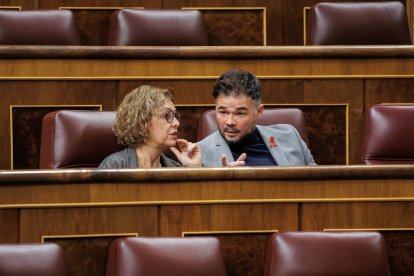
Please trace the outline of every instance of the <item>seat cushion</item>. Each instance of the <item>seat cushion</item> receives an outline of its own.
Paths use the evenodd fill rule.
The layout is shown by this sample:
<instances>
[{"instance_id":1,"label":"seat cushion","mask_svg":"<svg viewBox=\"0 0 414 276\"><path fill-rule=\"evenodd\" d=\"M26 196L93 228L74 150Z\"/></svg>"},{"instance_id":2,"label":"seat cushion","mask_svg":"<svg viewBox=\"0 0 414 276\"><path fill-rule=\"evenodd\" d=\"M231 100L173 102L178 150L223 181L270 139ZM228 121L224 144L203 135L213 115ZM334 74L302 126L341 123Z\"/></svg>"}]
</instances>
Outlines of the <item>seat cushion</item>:
<instances>
[{"instance_id":1,"label":"seat cushion","mask_svg":"<svg viewBox=\"0 0 414 276\"><path fill-rule=\"evenodd\" d=\"M42 126L40 157L40 169L84 167L98 167L101 161L109 155L124 148L124 147L118 144L116 137L112 129L115 122L116 112L106 111L65 110L52 112L45 115Z\"/></svg>"},{"instance_id":2,"label":"seat cushion","mask_svg":"<svg viewBox=\"0 0 414 276\"><path fill-rule=\"evenodd\" d=\"M62 276L67 275L63 252L61 248L55 244L44 243L40 244L0 244L0 275L9 276L46 276L44 275L53 276Z\"/></svg>"},{"instance_id":3,"label":"seat cushion","mask_svg":"<svg viewBox=\"0 0 414 276\"><path fill-rule=\"evenodd\" d=\"M23 11L0 10L0 44L5 45L81 45L80 37L72 12L67 10L45 10Z\"/></svg>"},{"instance_id":4,"label":"seat cushion","mask_svg":"<svg viewBox=\"0 0 414 276\"><path fill-rule=\"evenodd\" d=\"M414 105L398 105L380 104L370 108L365 115L364 130L362 136L362 140L360 156L362 164L414 164L414 130L413 126L414 114Z\"/></svg>"},{"instance_id":5,"label":"seat cushion","mask_svg":"<svg viewBox=\"0 0 414 276\"><path fill-rule=\"evenodd\" d=\"M310 15L310 29L307 33L311 45L384 45L411 44L411 40L406 10L403 3L394 1L396 2L340 3L320 3L316 4L311 8Z\"/></svg>"},{"instance_id":6,"label":"seat cushion","mask_svg":"<svg viewBox=\"0 0 414 276\"><path fill-rule=\"evenodd\" d=\"M265 275L303 276L312 275L324 276L339 275L355 276L366 275L390 275L384 240L381 234L376 232L296 232L287 232L283 233L275 233L270 237L266 254Z\"/></svg>"},{"instance_id":7,"label":"seat cushion","mask_svg":"<svg viewBox=\"0 0 414 276\"><path fill-rule=\"evenodd\" d=\"M180 10L145 10L123 9L113 13L110 19L110 24L108 38L108 45L127 46L199 46L208 45L207 38L207 34L200 11Z\"/></svg>"},{"instance_id":8,"label":"seat cushion","mask_svg":"<svg viewBox=\"0 0 414 276\"><path fill-rule=\"evenodd\" d=\"M212 237L200 237L194 238L125 238L116 240L112 242L109 250L107 270L107 276L126 276L135 275L156 276L160 275L179 276L208 276L213 275L217 276L226 275L225 264L219 240Z\"/></svg>"}]
</instances>

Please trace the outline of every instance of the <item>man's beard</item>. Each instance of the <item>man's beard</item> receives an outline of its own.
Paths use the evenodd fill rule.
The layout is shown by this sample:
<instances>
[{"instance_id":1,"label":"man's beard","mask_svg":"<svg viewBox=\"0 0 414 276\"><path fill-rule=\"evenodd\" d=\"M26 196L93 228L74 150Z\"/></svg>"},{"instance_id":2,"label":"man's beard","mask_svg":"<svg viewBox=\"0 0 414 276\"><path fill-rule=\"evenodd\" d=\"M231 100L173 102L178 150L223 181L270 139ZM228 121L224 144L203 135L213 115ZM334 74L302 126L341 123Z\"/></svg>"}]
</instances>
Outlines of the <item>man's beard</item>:
<instances>
[{"instance_id":1,"label":"man's beard","mask_svg":"<svg viewBox=\"0 0 414 276\"><path fill-rule=\"evenodd\" d=\"M233 131L235 133L240 133L240 130L232 128L226 127L225 127L222 132L221 129L219 132L225 141L231 146L242 144L246 141L249 140L255 131L255 126L250 132L246 134L242 137L237 140L228 140L224 134L224 132L228 131L229 130Z\"/></svg>"}]
</instances>

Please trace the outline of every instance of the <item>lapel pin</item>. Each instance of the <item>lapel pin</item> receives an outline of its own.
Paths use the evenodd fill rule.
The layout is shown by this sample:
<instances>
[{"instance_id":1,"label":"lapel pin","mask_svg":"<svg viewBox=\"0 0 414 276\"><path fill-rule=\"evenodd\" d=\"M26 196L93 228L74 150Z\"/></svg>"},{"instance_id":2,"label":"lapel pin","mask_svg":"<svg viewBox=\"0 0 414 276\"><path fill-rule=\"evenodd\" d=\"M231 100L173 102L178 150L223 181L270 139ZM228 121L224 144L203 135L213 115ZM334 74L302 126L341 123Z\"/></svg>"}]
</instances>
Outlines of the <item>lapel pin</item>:
<instances>
[{"instance_id":1,"label":"lapel pin","mask_svg":"<svg viewBox=\"0 0 414 276\"><path fill-rule=\"evenodd\" d=\"M277 145L275 141L275 140L274 136L270 136L269 142L272 147L276 147Z\"/></svg>"}]
</instances>

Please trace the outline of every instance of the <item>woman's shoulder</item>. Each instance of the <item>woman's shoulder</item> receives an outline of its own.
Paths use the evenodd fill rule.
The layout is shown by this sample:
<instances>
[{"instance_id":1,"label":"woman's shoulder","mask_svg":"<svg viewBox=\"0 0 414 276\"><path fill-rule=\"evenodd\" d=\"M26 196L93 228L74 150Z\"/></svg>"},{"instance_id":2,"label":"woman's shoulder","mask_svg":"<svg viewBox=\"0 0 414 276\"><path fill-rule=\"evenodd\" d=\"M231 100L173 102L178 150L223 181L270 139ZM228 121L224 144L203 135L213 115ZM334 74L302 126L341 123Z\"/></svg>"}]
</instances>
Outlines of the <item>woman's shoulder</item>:
<instances>
[{"instance_id":1,"label":"woman's shoulder","mask_svg":"<svg viewBox=\"0 0 414 276\"><path fill-rule=\"evenodd\" d=\"M134 167L131 161L133 161L133 156L132 158L131 154L136 154L134 150L130 148L126 148L122 150L114 153L113 153L105 158L98 167L102 169L107 168L132 168ZM137 165L135 165L136 169Z\"/></svg>"}]
</instances>

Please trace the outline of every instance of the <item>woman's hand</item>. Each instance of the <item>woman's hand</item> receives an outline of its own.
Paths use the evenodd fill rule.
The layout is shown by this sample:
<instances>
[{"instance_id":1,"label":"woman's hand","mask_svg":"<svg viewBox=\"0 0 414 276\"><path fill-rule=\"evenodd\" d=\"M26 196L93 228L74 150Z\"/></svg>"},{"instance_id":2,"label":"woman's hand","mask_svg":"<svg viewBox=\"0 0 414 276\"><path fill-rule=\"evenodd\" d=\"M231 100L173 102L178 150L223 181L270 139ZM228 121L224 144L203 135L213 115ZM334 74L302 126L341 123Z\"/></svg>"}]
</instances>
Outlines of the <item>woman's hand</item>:
<instances>
[{"instance_id":1,"label":"woman's hand","mask_svg":"<svg viewBox=\"0 0 414 276\"><path fill-rule=\"evenodd\" d=\"M170 149L176 156L183 166L188 167L201 167L201 152L199 147L196 143L188 142L187 140L183 139L177 139L177 143L178 149L175 147L170 147Z\"/></svg>"}]
</instances>

